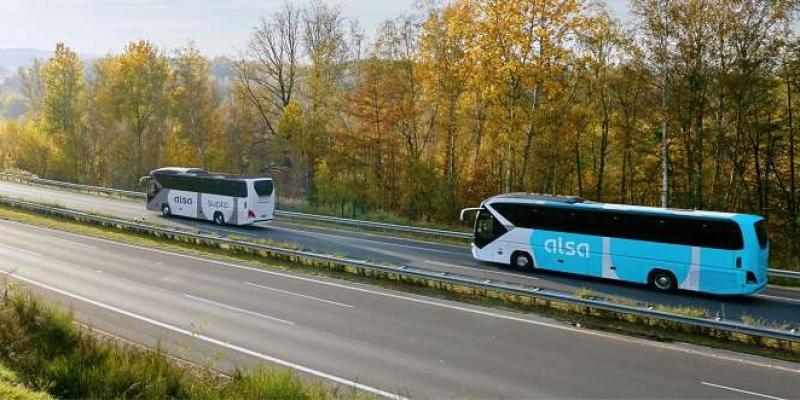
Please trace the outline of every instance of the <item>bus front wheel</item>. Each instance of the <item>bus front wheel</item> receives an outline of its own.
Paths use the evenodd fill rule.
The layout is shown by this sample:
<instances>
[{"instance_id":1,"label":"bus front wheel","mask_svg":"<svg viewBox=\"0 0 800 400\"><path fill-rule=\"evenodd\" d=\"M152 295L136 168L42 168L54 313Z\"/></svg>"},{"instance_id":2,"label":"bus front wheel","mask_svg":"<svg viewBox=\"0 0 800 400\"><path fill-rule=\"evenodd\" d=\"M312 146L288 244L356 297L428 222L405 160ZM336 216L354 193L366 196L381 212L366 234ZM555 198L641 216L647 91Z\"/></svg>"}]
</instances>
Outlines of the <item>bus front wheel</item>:
<instances>
[{"instance_id":1,"label":"bus front wheel","mask_svg":"<svg viewBox=\"0 0 800 400\"><path fill-rule=\"evenodd\" d=\"M171 212L170 208L168 204L163 204L161 209L163 218L164 217L168 217L171 216Z\"/></svg>"},{"instance_id":2,"label":"bus front wheel","mask_svg":"<svg viewBox=\"0 0 800 400\"><path fill-rule=\"evenodd\" d=\"M533 269L534 267L532 259L528 253L520 251L513 253L511 257L511 267L523 271L528 271Z\"/></svg>"},{"instance_id":3,"label":"bus front wheel","mask_svg":"<svg viewBox=\"0 0 800 400\"><path fill-rule=\"evenodd\" d=\"M650 277L649 282L650 286L660 291L668 292L669 291L673 291L677 289L677 280L671 272L663 270L655 270L650 273Z\"/></svg>"}]
</instances>

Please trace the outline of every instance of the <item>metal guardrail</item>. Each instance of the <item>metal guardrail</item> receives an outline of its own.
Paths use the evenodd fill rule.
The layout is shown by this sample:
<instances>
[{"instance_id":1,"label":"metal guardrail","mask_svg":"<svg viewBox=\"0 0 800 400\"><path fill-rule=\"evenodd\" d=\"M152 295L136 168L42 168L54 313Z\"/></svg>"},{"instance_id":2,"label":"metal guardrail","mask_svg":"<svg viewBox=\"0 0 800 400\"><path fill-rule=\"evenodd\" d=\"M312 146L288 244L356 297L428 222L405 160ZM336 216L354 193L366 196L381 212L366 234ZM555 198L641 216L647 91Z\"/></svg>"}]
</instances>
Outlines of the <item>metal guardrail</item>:
<instances>
[{"instance_id":1,"label":"metal guardrail","mask_svg":"<svg viewBox=\"0 0 800 400\"><path fill-rule=\"evenodd\" d=\"M460 232L441 230L430 228L419 227L343 218L330 216L310 214L280 210L275 210L275 215L293 218L363 227L411 233L426 234L434 236L463 239L471 239L473 234ZM67 182L30 177L14 174L0 173L0 178L16 182L38 184L69 188L91 192L110 194L116 194L141 199L146 198L146 194L142 192L129 191L96 186L77 184ZM768 269L768 276L774 277L800 280L800 272L776 269Z\"/></svg>"},{"instance_id":2,"label":"metal guardrail","mask_svg":"<svg viewBox=\"0 0 800 400\"><path fill-rule=\"evenodd\" d=\"M442 230L432 228L418 227L353 219L330 216L311 214L280 210L275 210L275 215L321 222L330 222L344 225L348 225L401 232L421 234L427 234L433 236L463 239L470 239L474 236L471 233Z\"/></svg>"},{"instance_id":3,"label":"metal guardrail","mask_svg":"<svg viewBox=\"0 0 800 400\"><path fill-rule=\"evenodd\" d=\"M767 274L771 277L783 278L794 279L800 279L800 272L794 271L783 270L775 269L769 269Z\"/></svg>"},{"instance_id":4,"label":"metal guardrail","mask_svg":"<svg viewBox=\"0 0 800 400\"><path fill-rule=\"evenodd\" d=\"M371 262L338 257L301 250L293 250L262 244L234 240L205 234L135 222L115 218L98 216L78 211L48 206L0 196L0 203L42 212L99 223L112 224L122 228L210 242L220 245L238 246L249 251L260 252L264 251L288 257L304 257L314 261L332 263L413 278L420 278L439 283L454 284L485 290L489 290L559 302L582 307L587 307L617 313L634 315L704 328L726 331L793 342L800 342L800 333L797 329L787 330L750 326L736 321L690 317L641 307L637 307L596 300L584 299L573 295L546 289L499 281L474 278L457 274L428 270L416 267L383 265Z\"/></svg>"},{"instance_id":5,"label":"metal guardrail","mask_svg":"<svg viewBox=\"0 0 800 400\"><path fill-rule=\"evenodd\" d=\"M142 199L146 198L146 193L133 191L129 191L109 188L88 185L76 184L67 182L36 178L28 178L27 180L32 183L69 188L92 192L121 195L129 197L133 197L138 199Z\"/></svg>"}]
</instances>

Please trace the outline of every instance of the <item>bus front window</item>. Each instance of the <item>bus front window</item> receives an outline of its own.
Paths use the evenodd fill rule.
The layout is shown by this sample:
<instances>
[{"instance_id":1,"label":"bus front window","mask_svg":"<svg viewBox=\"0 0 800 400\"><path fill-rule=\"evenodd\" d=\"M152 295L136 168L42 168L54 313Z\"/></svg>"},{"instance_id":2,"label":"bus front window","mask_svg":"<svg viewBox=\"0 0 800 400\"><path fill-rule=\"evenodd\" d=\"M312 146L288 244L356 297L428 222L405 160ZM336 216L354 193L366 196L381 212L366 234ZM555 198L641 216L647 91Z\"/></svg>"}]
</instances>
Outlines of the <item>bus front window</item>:
<instances>
[{"instance_id":1,"label":"bus front window","mask_svg":"<svg viewBox=\"0 0 800 400\"><path fill-rule=\"evenodd\" d=\"M155 182L155 180L148 177L147 179L141 178L143 179L139 182L141 183L145 185L146 185L147 191L147 196L148 202L152 200L156 195L158 193L159 189L158 185Z\"/></svg>"},{"instance_id":2,"label":"bus front window","mask_svg":"<svg viewBox=\"0 0 800 400\"><path fill-rule=\"evenodd\" d=\"M499 223L488 210L482 209L477 216L475 226L475 237L474 242L477 247L481 248L490 243L507 231L503 225Z\"/></svg>"}]
</instances>

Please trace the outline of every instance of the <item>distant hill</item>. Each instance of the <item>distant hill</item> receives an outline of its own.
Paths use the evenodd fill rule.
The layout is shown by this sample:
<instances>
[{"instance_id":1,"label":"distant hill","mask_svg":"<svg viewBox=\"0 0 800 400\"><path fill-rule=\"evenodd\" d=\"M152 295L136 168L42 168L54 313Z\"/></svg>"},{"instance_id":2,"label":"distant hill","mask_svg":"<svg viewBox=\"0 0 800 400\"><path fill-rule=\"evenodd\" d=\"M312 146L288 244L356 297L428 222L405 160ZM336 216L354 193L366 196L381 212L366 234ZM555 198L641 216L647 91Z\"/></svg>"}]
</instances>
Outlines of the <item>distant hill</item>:
<instances>
[{"instance_id":1,"label":"distant hill","mask_svg":"<svg viewBox=\"0 0 800 400\"><path fill-rule=\"evenodd\" d=\"M8 74L16 72L17 69L22 66L28 66L36 59L46 60L52 56L53 52L39 49L13 48L0 48L0 76L7 76Z\"/></svg>"}]
</instances>

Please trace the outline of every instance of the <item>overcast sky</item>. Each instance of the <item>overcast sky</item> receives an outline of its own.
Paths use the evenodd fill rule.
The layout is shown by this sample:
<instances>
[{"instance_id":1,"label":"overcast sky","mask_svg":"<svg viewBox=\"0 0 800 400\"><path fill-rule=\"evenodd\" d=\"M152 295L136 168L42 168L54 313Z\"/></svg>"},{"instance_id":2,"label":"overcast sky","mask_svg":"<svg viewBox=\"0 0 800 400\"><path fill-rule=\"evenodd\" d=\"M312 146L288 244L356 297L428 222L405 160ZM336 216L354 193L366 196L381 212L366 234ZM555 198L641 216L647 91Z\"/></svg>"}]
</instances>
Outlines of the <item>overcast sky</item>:
<instances>
[{"instance_id":1,"label":"overcast sky","mask_svg":"<svg viewBox=\"0 0 800 400\"><path fill-rule=\"evenodd\" d=\"M202 51L211 56L223 55L234 56L245 47L251 29L261 17L270 15L282 5L283 0L0 0L0 48L33 48L51 50L56 42L62 41L80 53L95 56L121 52L123 45L131 40L148 39L163 48L173 49L184 46L191 38ZM346 17L358 20L370 38L378 26L385 19L414 10L414 0L330 0L329 3L338 5ZM617 15L625 14L626 0L610 0L611 7Z\"/></svg>"}]
</instances>

